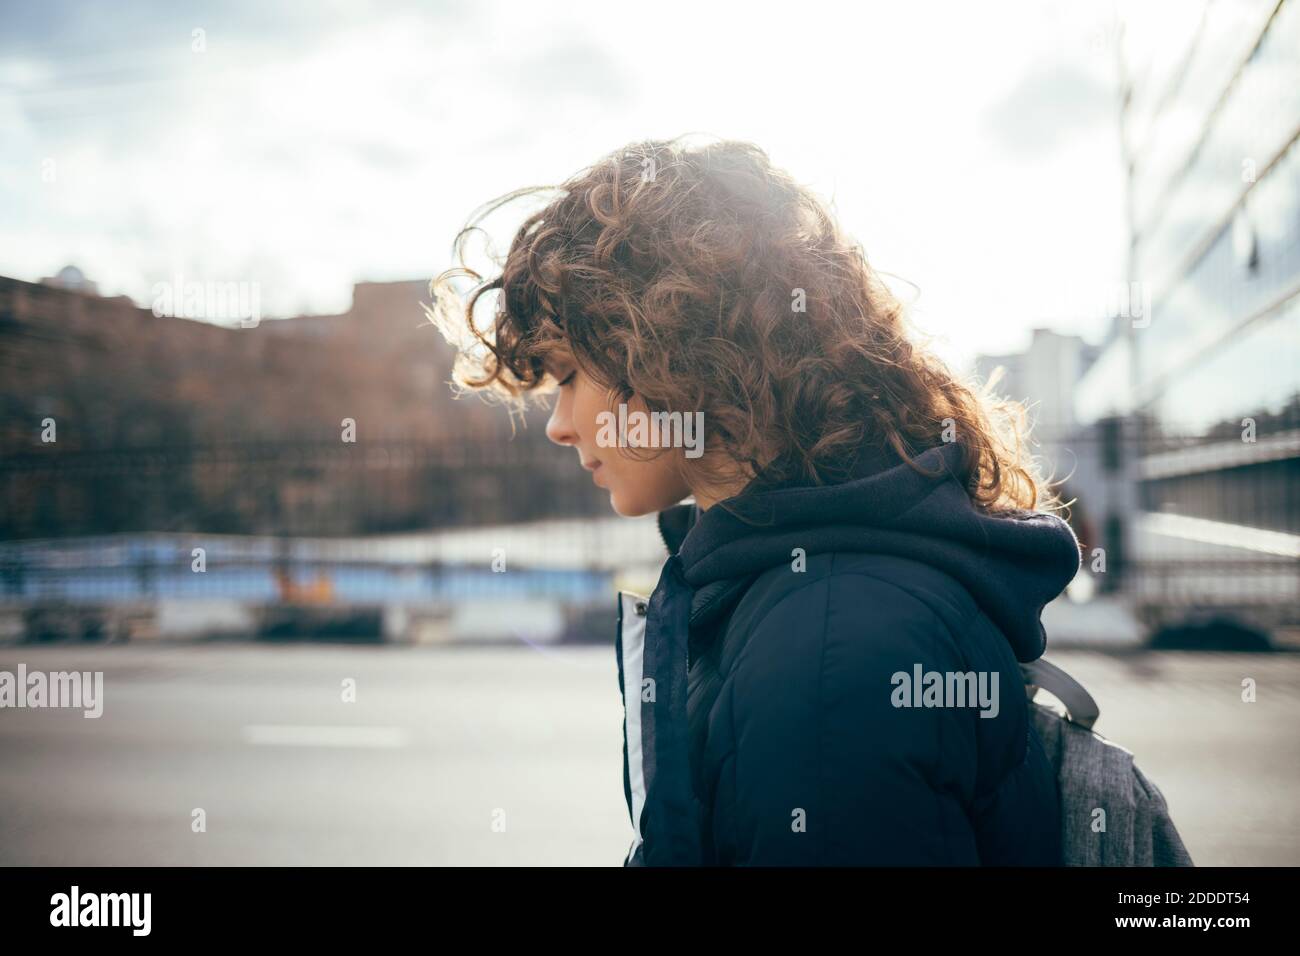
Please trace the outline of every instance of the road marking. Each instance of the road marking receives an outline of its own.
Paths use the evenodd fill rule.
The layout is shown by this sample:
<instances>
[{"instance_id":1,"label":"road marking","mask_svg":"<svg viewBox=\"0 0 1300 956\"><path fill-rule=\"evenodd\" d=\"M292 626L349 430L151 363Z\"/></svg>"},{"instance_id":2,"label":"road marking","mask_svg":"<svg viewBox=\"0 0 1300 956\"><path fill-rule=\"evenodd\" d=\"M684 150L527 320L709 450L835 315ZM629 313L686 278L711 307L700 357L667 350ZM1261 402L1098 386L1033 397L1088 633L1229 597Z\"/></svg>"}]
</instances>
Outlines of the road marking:
<instances>
[{"instance_id":1,"label":"road marking","mask_svg":"<svg viewBox=\"0 0 1300 956\"><path fill-rule=\"evenodd\" d=\"M405 729L398 727L318 725L247 725L242 729L245 742L255 745L288 746L387 748L398 748L406 746L410 737Z\"/></svg>"}]
</instances>

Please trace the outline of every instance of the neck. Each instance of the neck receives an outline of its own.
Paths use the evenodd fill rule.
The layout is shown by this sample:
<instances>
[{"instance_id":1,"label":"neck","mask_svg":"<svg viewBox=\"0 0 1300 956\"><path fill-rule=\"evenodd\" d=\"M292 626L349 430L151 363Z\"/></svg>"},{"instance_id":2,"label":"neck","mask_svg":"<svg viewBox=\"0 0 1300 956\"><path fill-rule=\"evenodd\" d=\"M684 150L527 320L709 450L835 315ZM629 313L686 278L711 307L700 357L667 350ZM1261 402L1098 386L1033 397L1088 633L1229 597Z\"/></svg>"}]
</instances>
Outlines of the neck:
<instances>
[{"instance_id":1,"label":"neck","mask_svg":"<svg viewBox=\"0 0 1300 956\"><path fill-rule=\"evenodd\" d=\"M718 503L740 494L749 483L748 479L735 481L724 486L692 488L692 497L699 511L703 512Z\"/></svg>"},{"instance_id":2,"label":"neck","mask_svg":"<svg viewBox=\"0 0 1300 956\"><path fill-rule=\"evenodd\" d=\"M701 513L716 504L740 494L749 484L755 476L754 470L747 465L741 465L731 460L726 460L726 467L714 470L715 483L700 481L690 483L691 477L700 478L699 474L686 477L695 505Z\"/></svg>"}]
</instances>

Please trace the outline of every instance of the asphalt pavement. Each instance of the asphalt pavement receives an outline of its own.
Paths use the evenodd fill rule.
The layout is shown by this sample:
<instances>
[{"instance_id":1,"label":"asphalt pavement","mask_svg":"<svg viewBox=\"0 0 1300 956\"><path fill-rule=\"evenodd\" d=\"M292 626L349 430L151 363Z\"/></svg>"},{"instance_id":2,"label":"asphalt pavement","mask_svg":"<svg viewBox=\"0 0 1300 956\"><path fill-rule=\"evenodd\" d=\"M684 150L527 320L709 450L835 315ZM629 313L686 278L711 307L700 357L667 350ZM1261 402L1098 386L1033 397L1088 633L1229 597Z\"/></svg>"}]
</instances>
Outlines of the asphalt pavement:
<instances>
[{"instance_id":1,"label":"asphalt pavement","mask_svg":"<svg viewBox=\"0 0 1300 956\"><path fill-rule=\"evenodd\" d=\"M611 647L395 647L221 643L192 645L57 645L0 647L0 671L103 671L103 716L89 719L78 709L0 709L0 865L261 865L620 864L632 837L621 784L621 708ZM1164 793L1193 858L1200 865L1300 865L1300 654L1128 653L1064 651L1047 655L1082 681L1102 705L1097 730L1127 747ZM1253 681L1255 702L1242 701L1243 680Z\"/></svg>"}]
</instances>

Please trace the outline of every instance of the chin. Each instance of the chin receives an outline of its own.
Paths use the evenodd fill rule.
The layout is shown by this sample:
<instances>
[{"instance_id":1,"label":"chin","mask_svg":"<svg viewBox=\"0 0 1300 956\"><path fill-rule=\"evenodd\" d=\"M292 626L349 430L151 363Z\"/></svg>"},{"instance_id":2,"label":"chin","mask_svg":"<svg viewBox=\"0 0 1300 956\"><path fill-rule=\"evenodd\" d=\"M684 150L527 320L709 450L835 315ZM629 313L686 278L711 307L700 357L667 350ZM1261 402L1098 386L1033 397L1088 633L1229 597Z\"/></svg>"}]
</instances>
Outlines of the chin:
<instances>
[{"instance_id":1,"label":"chin","mask_svg":"<svg viewBox=\"0 0 1300 956\"><path fill-rule=\"evenodd\" d=\"M663 510L652 505L648 505L644 502L635 500L629 501L622 498L616 494L611 494L610 501L613 511L620 516L629 518L641 516Z\"/></svg>"},{"instance_id":2,"label":"chin","mask_svg":"<svg viewBox=\"0 0 1300 956\"><path fill-rule=\"evenodd\" d=\"M639 517L660 512L678 503L685 495L676 498L669 494L621 494L617 491L610 491L610 502L612 510L621 517Z\"/></svg>"}]
</instances>

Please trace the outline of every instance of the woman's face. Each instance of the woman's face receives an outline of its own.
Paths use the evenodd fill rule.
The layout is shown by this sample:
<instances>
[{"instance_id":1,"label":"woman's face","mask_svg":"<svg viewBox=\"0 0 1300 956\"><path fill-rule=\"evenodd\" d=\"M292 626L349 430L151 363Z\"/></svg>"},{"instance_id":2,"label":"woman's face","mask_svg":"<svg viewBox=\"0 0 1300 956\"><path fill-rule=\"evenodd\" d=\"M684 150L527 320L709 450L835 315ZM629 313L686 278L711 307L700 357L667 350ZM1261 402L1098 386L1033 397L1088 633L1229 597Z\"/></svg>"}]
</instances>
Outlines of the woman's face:
<instances>
[{"instance_id":1,"label":"woman's face","mask_svg":"<svg viewBox=\"0 0 1300 956\"><path fill-rule=\"evenodd\" d=\"M574 446L583 466L589 470L594 483L609 492L612 509L619 515L631 517L654 513L676 504L692 492L674 467L684 452L679 448L662 449L651 458L648 453L616 447L604 447L597 441L616 429L605 428L602 435L602 411L617 415L617 403L579 368L569 353L557 353L546 364L560 385L555 406L546 428L547 436L556 444ZM627 404L629 412L647 407L635 396Z\"/></svg>"}]
</instances>

